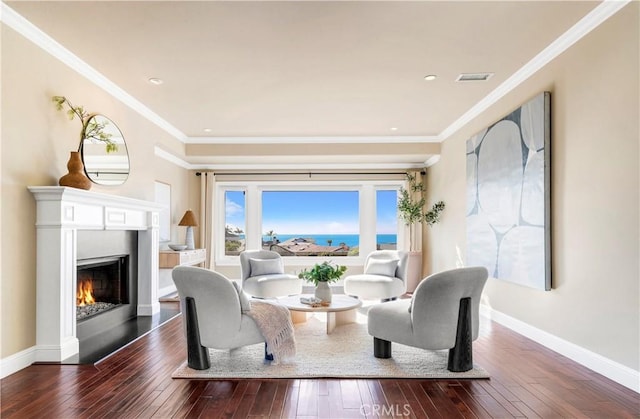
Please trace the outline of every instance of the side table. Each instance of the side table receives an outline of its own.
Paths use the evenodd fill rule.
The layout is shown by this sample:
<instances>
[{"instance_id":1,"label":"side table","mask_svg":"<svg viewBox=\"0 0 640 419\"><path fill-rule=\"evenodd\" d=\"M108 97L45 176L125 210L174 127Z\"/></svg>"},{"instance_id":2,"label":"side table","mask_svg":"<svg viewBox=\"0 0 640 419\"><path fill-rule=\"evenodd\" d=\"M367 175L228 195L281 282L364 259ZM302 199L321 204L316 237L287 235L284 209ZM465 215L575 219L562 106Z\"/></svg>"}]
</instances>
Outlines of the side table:
<instances>
[{"instance_id":1,"label":"side table","mask_svg":"<svg viewBox=\"0 0 640 419\"><path fill-rule=\"evenodd\" d=\"M202 248L200 249L186 250L182 251L164 250L159 251L159 273L158 296L161 297L168 295L176 291L176 289L171 276L172 269L176 266L192 265L198 265L205 262L206 256L206 249Z\"/></svg>"}]
</instances>

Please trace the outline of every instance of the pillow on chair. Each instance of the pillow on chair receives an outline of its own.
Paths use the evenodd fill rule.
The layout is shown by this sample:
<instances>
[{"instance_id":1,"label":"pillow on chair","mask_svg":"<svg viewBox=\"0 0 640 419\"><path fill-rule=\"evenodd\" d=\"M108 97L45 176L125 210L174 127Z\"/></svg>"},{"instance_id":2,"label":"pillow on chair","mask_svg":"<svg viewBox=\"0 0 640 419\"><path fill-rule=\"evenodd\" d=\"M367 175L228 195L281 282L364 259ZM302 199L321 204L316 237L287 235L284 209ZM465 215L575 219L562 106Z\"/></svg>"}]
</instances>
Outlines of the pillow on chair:
<instances>
[{"instance_id":1,"label":"pillow on chair","mask_svg":"<svg viewBox=\"0 0 640 419\"><path fill-rule=\"evenodd\" d=\"M284 268L281 259L277 258L271 259L259 259L249 258L251 276L265 275L272 274L284 274Z\"/></svg>"},{"instance_id":2,"label":"pillow on chair","mask_svg":"<svg viewBox=\"0 0 640 419\"><path fill-rule=\"evenodd\" d=\"M242 313L245 313L251 310L251 304L249 299L246 293L244 293L236 281L231 281L238 294L240 302L241 310Z\"/></svg>"},{"instance_id":3,"label":"pillow on chair","mask_svg":"<svg viewBox=\"0 0 640 419\"><path fill-rule=\"evenodd\" d=\"M380 259L370 258L368 261L364 271L365 274L376 275L380 275L392 277L395 277L395 274L399 260L397 259Z\"/></svg>"}]
</instances>

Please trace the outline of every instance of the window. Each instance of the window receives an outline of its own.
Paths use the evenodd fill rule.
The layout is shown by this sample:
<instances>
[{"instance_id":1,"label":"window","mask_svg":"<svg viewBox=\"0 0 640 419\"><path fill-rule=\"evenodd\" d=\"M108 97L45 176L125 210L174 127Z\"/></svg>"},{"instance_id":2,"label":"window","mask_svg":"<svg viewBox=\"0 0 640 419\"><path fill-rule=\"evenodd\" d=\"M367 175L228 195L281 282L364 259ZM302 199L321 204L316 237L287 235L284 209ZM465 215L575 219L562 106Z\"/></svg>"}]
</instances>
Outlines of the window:
<instances>
[{"instance_id":1,"label":"window","mask_svg":"<svg viewBox=\"0 0 640 419\"><path fill-rule=\"evenodd\" d=\"M262 228L263 234L262 247L278 252L283 256L357 256L359 251L359 191L281 191L265 190L262 194Z\"/></svg>"},{"instance_id":2,"label":"window","mask_svg":"<svg viewBox=\"0 0 640 419\"><path fill-rule=\"evenodd\" d=\"M397 250L398 222L397 208L398 190L386 190L380 189L376 191L376 248L379 250Z\"/></svg>"},{"instance_id":3,"label":"window","mask_svg":"<svg viewBox=\"0 0 640 419\"><path fill-rule=\"evenodd\" d=\"M245 232L246 228L245 215L245 192L229 190L225 192L225 226L224 243L225 255L238 255L241 251L245 250Z\"/></svg>"},{"instance_id":4,"label":"window","mask_svg":"<svg viewBox=\"0 0 640 419\"><path fill-rule=\"evenodd\" d=\"M317 262L319 258L330 260L340 258L340 263L351 266L361 265L368 254L377 249L403 249L404 229L399 229L397 218L397 194L405 180L288 181L221 181L216 182L216 186L215 263L223 265L236 265L238 261L237 254L246 249L268 249L279 252L291 267L306 266Z\"/></svg>"}]
</instances>

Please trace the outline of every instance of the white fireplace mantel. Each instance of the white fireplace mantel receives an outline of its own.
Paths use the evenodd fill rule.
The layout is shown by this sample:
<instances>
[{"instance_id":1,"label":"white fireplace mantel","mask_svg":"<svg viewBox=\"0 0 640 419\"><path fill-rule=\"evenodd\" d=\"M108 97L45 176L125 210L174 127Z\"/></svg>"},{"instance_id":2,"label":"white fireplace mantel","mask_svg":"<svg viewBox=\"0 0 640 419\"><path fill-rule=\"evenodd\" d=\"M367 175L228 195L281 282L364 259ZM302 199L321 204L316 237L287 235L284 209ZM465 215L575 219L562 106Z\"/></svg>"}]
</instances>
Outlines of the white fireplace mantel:
<instances>
[{"instance_id":1,"label":"white fireplace mantel","mask_svg":"<svg viewBox=\"0 0 640 419\"><path fill-rule=\"evenodd\" d=\"M36 361L60 362L79 353L79 344L76 333L76 302L77 230L138 230L138 290L137 313L141 316L150 316L161 311L158 299L158 266L159 205L153 202L65 187L28 187L34 195L37 205L37 274Z\"/></svg>"}]
</instances>

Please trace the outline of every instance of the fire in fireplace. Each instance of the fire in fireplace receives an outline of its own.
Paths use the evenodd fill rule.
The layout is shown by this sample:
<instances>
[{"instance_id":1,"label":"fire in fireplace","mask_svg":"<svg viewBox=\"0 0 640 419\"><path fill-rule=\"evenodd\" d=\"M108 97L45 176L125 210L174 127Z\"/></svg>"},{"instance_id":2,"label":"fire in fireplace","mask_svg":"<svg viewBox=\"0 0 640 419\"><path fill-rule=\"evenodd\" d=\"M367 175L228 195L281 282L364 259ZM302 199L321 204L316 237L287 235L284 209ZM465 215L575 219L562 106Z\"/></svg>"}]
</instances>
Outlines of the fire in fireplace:
<instances>
[{"instance_id":1,"label":"fire in fireplace","mask_svg":"<svg viewBox=\"0 0 640 419\"><path fill-rule=\"evenodd\" d=\"M80 280L78 285L77 300L76 302L78 307L94 304L96 299L93 296L93 280L90 278L86 279Z\"/></svg>"},{"instance_id":2,"label":"fire in fireplace","mask_svg":"<svg viewBox=\"0 0 640 419\"><path fill-rule=\"evenodd\" d=\"M76 319L80 321L110 310L123 304L129 304L129 271L128 267L129 261L129 255L118 255L114 256L88 259L78 261L77 268Z\"/></svg>"}]
</instances>

